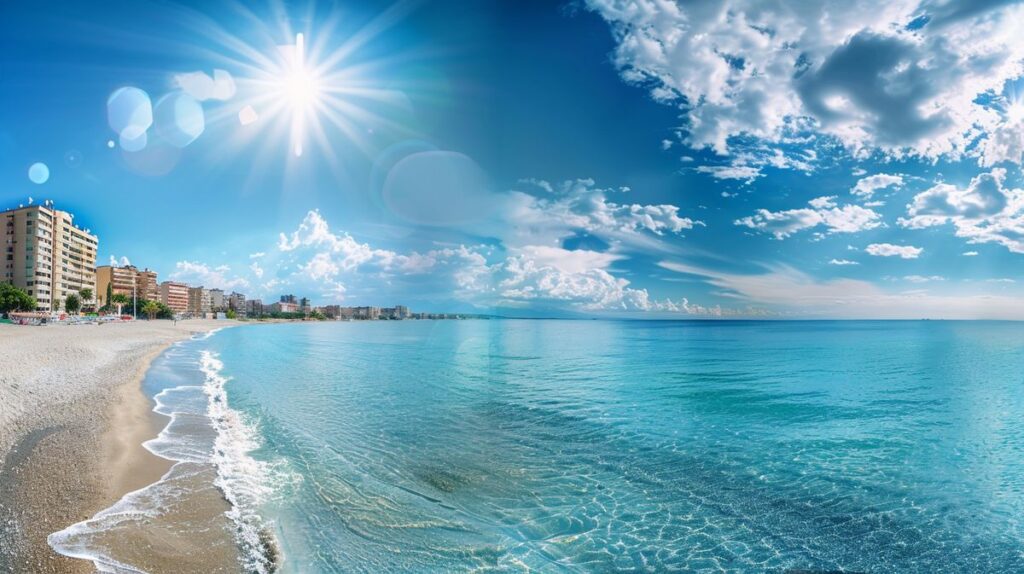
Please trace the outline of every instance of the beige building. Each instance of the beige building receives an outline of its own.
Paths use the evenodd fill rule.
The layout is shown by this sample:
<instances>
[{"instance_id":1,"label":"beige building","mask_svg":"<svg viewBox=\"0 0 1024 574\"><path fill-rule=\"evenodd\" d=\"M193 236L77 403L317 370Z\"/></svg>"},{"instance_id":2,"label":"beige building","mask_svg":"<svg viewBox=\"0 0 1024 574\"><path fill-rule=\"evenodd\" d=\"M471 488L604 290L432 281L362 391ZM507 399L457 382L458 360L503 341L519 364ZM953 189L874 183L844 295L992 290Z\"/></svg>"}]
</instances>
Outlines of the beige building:
<instances>
[{"instance_id":1,"label":"beige building","mask_svg":"<svg viewBox=\"0 0 1024 574\"><path fill-rule=\"evenodd\" d=\"M136 271L135 278L136 281L137 295L140 299L155 300L159 300L159 284L157 280L157 273L147 268L141 271Z\"/></svg>"},{"instance_id":2,"label":"beige building","mask_svg":"<svg viewBox=\"0 0 1024 574\"><path fill-rule=\"evenodd\" d=\"M43 205L17 207L0 213L0 224L3 230L3 265L1 279L26 291L37 300L37 310L49 312L62 310L65 297L86 288L96 291L95 262L99 238L73 224L73 214L52 208L52 203L48 202Z\"/></svg>"},{"instance_id":3,"label":"beige building","mask_svg":"<svg viewBox=\"0 0 1024 574\"><path fill-rule=\"evenodd\" d=\"M210 290L205 289L202 287L188 287L188 303L187 310L194 315L200 315L211 312L212 308L212 298Z\"/></svg>"},{"instance_id":4,"label":"beige building","mask_svg":"<svg viewBox=\"0 0 1024 574\"><path fill-rule=\"evenodd\" d=\"M107 297L108 285L111 287L111 295L120 294L124 295L130 299L136 294L137 284L136 275L137 269L131 265L122 267L108 265L96 267L97 299L101 306L108 304Z\"/></svg>"},{"instance_id":5,"label":"beige building","mask_svg":"<svg viewBox=\"0 0 1024 574\"><path fill-rule=\"evenodd\" d=\"M187 285L183 283L170 281L165 281L159 285L159 300L176 313L184 313L188 311L189 303L189 289Z\"/></svg>"},{"instance_id":6,"label":"beige building","mask_svg":"<svg viewBox=\"0 0 1024 574\"><path fill-rule=\"evenodd\" d=\"M96 268L97 297L101 306L106 304L107 286L111 285L111 295L122 294L130 298L135 297L139 300L160 300L159 285L157 281L157 273L148 269L138 270L134 265L119 266L107 265Z\"/></svg>"}]
</instances>

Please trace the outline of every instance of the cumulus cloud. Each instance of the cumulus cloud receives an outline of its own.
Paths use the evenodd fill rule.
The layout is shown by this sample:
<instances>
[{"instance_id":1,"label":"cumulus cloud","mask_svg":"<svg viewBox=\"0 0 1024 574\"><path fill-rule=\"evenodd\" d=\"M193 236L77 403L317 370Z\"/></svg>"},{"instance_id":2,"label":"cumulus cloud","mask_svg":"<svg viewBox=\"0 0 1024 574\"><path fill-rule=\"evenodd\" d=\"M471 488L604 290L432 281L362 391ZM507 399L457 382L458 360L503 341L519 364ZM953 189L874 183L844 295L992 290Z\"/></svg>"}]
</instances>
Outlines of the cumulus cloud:
<instances>
[{"instance_id":1,"label":"cumulus cloud","mask_svg":"<svg viewBox=\"0 0 1024 574\"><path fill-rule=\"evenodd\" d=\"M530 302L558 302L585 311L608 310L647 310L649 306L647 290L629 288L629 280L612 276L606 269L588 266L587 260L595 257L592 252L576 253L566 250L559 254L548 252L538 259L526 253L509 257L493 268L495 289L498 304L513 305Z\"/></svg>"},{"instance_id":2,"label":"cumulus cloud","mask_svg":"<svg viewBox=\"0 0 1024 574\"><path fill-rule=\"evenodd\" d=\"M209 288L218 288L226 290L237 289L242 289L250 287L250 283L244 278L233 275L229 266L225 265L213 266L204 263L185 260L176 263L175 271L169 275L170 279L187 283L196 286L203 286Z\"/></svg>"},{"instance_id":3,"label":"cumulus cloud","mask_svg":"<svg viewBox=\"0 0 1024 574\"><path fill-rule=\"evenodd\" d=\"M174 84L183 91L199 101L212 100L227 100L233 97L236 91L236 87L233 79L229 72L221 69L215 69L212 76L200 71L178 74L174 76Z\"/></svg>"},{"instance_id":4,"label":"cumulus cloud","mask_svg":"<svg viewBox=\"0 0 1024 574\"><path fill-rule=\"evenodd\" d=\"M332 228L320 210L310 210L294 228L278 234L275 248L250 254L244 265L261 295L272 296L271 290L289 289L332 301L379 299L392 292L432 299L453 297L480 307L529 305L584 311L615 310L689 313L701 308L696 304L651 300L646 290L633 288L612 266L636 253L675 252L675 247L663 238L705 225L700 221L684 216L677 205L629 202L629 188L605 188L586 178L554 183L537 179L520 180L521 188L497 193L486 188L486 181L464 156L418 157L415 173L435 173L453 165L471 175L445 180L457 187L458 196L475 195L466 201L471 205L488 204L487 210L463 209L458 217L423 217L412 222L428 237L435 235L425 228L444 227L448 238L462 238L470 245L430 242L415 250L389 249L356 239L348 232ZM424 195L430 198L437 181L404 173L385 200ZM200 269L198 263L182 262L179 274L208 277L227 268Z\"/></svg>"},{"instance_id":5,"label":"cumulus cloud","mask_svg":"<svg viewBox=\"0 0 1024 574\"><path fill-rule=\"evenodd\" d=\"M952 224L958 237L966 238L969 243L998 243L1017 253L1024 253L1024 189L1005 187L1006 169L994 168L990 172L981 174L972 179L969 185L962 189L948 183L940 183L914 197L908 208L908 217L899 219L899 225L913 229Z\"/></svg>"},{"instance_id":6,"label":"cumulus cloud","mask_svg":"<svg viewBox=\"0 0 1024 574\"><path fill-rule=\"evenodd\" d=\"M767 311L754 307L738 309L716 306L708 307L695 304L684 298L677 301L652 299L646 289L632 288L628 280L612 275L606 267L618 259L605 253L536 246L532 246L487 268L487 278L485 291L470 295L485 298L489 305L509 306L513 307L529 305L549 306L553 305L588 312L604 311L647 312L715 317L742 315L747 316L768 315Z\"/></svg>"},{"instance_id":7,"label":"cumulus cloud","mask_svg":"<svg viewBox=\"0 0 1024 574\"><path fill-rule=\"evenodd\" d=\"M666 0L586 0L586 4L611 24L617 44L613 58L625 81L648 87L656 100L678 106L684 114L683 142L695 147L711 147L723 155L735 151L737 141L747 138L783 145L801 134L821 134L837 140L858 156L878 149L893 156L958 157L966 153L978 155L985 163L1020 158L1019 130L999 136L1010 114L978 96L1001 93L1006 82L1021 75L1024 44L1017 39L1024 7L1010 2L939 2L915 0L863 0L843 2L732 0L724 2L682 3Z\"/></svg>"},{"instance_id":8,"label":"cumulus cloud","mask_svg":"<svg viewBox=\"0 0 1024 574\"><path fill-rule=\"evenodd\" d=\"M826 196L812 199L805 208L786 210L773 212L765 209L759 209L754 215L734 220L735 225L743 226L766 233L770 233L777 239L784 239L799 231L825 225L827 233L853 233L875 228L881 226L881 216L871 209L851 204L840 207L835 201L835 196Z\"/></svg>"},{"instance_id":9,"label":"cumulus cloud","mask_svg":"<svg viewBox=\"0 0 1024 574\"><path fill-rule=\"evenodd\" d=\"M631 288L629 280L615 275L612 266L628 256L621 250L568 249L559 245L558 239L581 230L599 237L626 237L643 233L654 237L691 228L699 223L679 216L675 206L627 204L610 201L607 194L628 192L597 189L591 180L576 180L551 186L550 195L540 197L520 192L507 194L513 208L502 216L518 226L498 247L447 246L421 251L400 252L371 246L342 231L332 229L320 211L309 211L294 231L279 233L276 251L252 263L249 268L261 278L269 264L277 267L272 288L314 289L339 301L355 292L379 291L380 286L406 285L423 293L435 288L440 296L453 297L480 307L529 307L573 310L584 312L609 311L653 312L715 315L730 312L682 302L652 300L645 289ZM527 238L554 239L544 244L521 243Z\"/></svg>"},{"instance_id":10,"label":"cumulus cloud","mask_svg":"<svg viewBox=\"0 0 1024 574\"><path fill-rule=\"evenodd\" d=\"M887 243L875 243L867 246L865 250L869 255L884 257L898 257L904 259L917 259L924 249L912 246L904 246Z\"/></svg>"},{"instance_id":11,"label":"cumulus cloud","mask_svg":"<svg viewBox=\"0 0 1024 574\"><path fill-rule=\"evenodd\" d=\"M528 244L553 243L579 232L585 232L602 238L622 240L637 240L640 234L659 236L669 233L677 234L705 223L679 215L679 207L668 204L651 204L621 203L610 198L614 195L624 196L631 191L627 188L614 189L598 187L591 178L564 181L556 186L549 184L541 189L553 191L540 196L520 191L510 191L499 200L501 207L495 221L484 222L487 229L479 231L496 238L513 247Z\"/></svg>"},{"instance_id":12,"label":"cumulus cloud","mask_svg":"<svg viewBox=\"0 0 1024 574\"><path fill-rule=\"evenodd\" d=\"M126 256L122 256L119 261L113 254L109 258L109 266L119 266L123 267L131 265L130 260Z\"/></svg>"},{"instance_id":13,"label":"cumulus cloud","mask_svg":"<svg viewBox=\"0 0 1024 574\"><path fill-rule=\"evenodd\" d=\"M865 177L860 179L851 190L851 193L865 199L870 199L876 191L890 187L901 187L905 181L901 175L881 174L876 174L871 176Z\"/></svg>"}]
</instances>

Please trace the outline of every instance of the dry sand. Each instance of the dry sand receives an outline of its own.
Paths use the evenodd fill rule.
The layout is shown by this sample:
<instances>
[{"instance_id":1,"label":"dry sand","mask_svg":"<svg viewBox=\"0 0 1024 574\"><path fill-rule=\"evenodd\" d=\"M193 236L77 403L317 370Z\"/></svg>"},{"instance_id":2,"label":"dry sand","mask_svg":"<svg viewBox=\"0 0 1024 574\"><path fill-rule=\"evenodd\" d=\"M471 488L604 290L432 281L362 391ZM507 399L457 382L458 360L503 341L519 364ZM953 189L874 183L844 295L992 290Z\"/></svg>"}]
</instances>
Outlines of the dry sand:
<instances>
[{"instance_id":1,"label":"dry sand","mask_svg":"<svg viewBox=\"0 0 1024 574\"><path fill-rule=\"evenodd\" d=\"M189 320L176 322L160 321L96 325L31 327L0 325L0 572L66 573L95 571L91 563L59 556L46 543L48 534L88 518L117 501L123 494L157 481L170 467L170 462L149 453L140 443L157 435L168 419L152 412L152 401L141 391L141 380L151 360L172 343L215 328L233 325L232 321Z\"/></svg>"}]
</instances>

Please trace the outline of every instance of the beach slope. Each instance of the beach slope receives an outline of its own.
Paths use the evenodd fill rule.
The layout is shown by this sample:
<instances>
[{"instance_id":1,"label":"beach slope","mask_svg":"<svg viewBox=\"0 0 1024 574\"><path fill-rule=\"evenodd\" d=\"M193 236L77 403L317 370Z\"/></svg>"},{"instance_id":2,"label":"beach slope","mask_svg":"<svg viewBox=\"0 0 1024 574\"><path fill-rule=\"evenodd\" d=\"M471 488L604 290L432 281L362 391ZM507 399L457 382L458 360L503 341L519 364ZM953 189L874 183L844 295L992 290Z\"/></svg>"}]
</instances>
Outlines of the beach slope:
<instances>
[{"instance_id":1,"label":"beach slope","mask_svg":"<svg viewBox=\"0 0 1024 574\"><path fill-rule=\"evenodd\" d=\"M199 333L236 324L231 321L191 320L187 321L145 321L96 325L31 327L0 325L0 572L66 573L94 571L91 563L59 556L47 546L46 535L89 517L119 499L125 493L155 481L170 467L170 462L149 453L140 443L155 436L167 421L151 411L152 403L141 391L141 381L151 360L173 343Z\"/></svg>"}]
</instances>

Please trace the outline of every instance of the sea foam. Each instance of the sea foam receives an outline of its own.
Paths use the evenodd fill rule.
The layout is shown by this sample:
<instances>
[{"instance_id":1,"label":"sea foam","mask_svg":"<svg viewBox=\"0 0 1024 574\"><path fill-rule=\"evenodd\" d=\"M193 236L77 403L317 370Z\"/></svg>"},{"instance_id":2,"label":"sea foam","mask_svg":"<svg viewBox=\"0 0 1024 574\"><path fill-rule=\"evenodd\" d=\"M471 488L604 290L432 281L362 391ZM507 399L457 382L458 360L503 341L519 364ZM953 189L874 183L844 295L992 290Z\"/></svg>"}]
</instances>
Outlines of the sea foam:
<instances>
[{"instance_id":1,"label":"sea foam","mask_svg":"<svg viewBox=\"0 0 1024 574\"><path fill-rule=\"evenodd\" d=\"M176 504L184 501L200 477L213 476L213 484L230 507L224 514L230 520L244 570L260 574L269 574L278 568L281 557L270 525L258 515L258 508L273 495L283 473L279 465L256 460L249 454L261 445L257 426L229 405L225 386L231 379L223 374L224 365L215 353L175 344L165 355L162 367L176 373L183 369L197 369L202 376L201 384L184 384L165 388L154 396L154 411L171 419L157 436L142 445L156 455L176 463L158 482L124 495L118 502L88 519L49 535L48 542L61 555L92 561L99 572L122 574L146 573L144 569L117 557L116 545L109 544L109 539L159 520ZM196 342L205 341L218 330L193 337Z\"/></svg>"},{"instance_id":2,"label":"sea foam","mask_svg":"<svg viewBox=\"0 0 1024 574\"><path fill-rule=\"evenodd\" d=\"M278 552L271 528L258 513L258 509L274 492L272 475L274 471L272 465L255 459L248 454L260 447L258 430L238 412L229 407L225 386L230 379L222 375L223 364L211 351L202 351L201 369L207 377L203 389L208 398L208 415L216 432L211 460L216 465L218 473L216 484L232 507L226 514L237 527L236 535L243 554L246 571L264 574L276 569Z\"/></svg>"}]
</instances>

